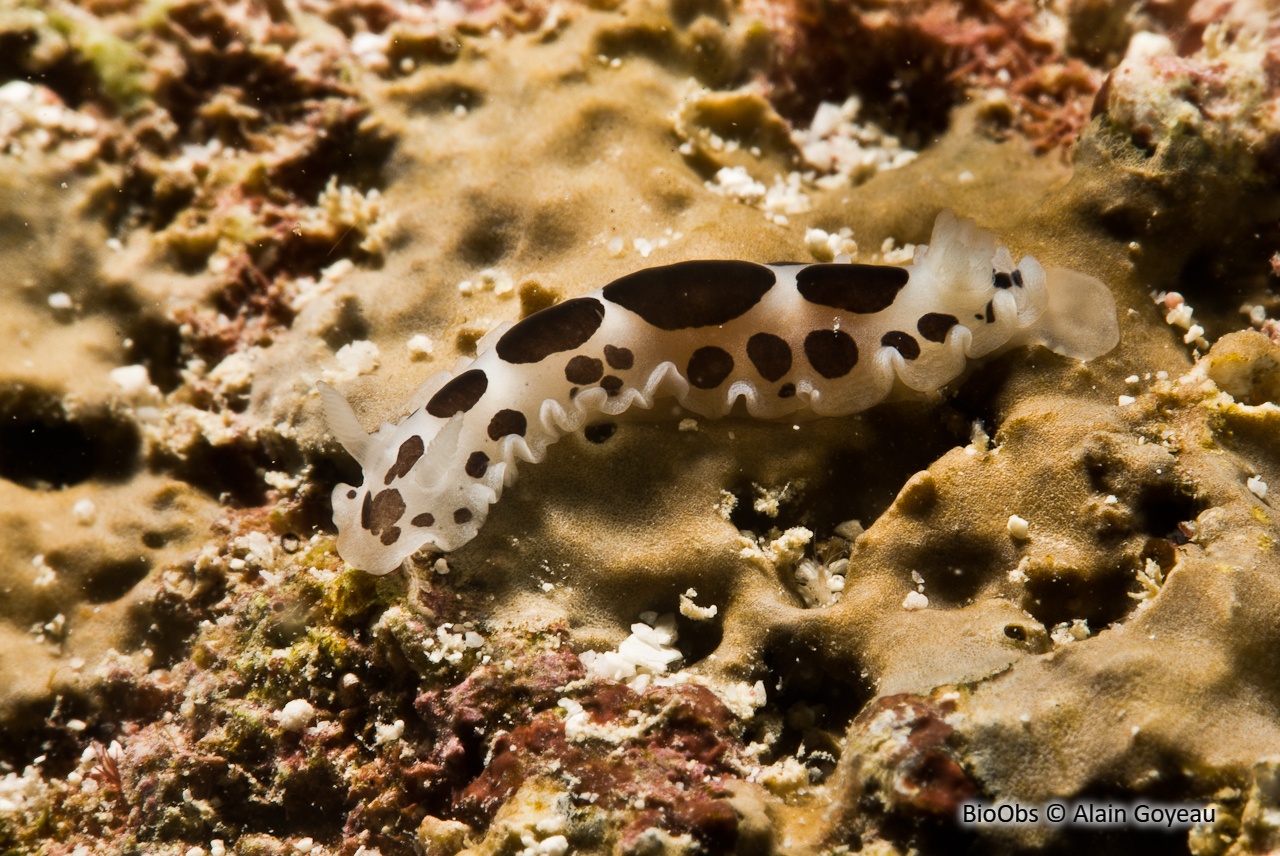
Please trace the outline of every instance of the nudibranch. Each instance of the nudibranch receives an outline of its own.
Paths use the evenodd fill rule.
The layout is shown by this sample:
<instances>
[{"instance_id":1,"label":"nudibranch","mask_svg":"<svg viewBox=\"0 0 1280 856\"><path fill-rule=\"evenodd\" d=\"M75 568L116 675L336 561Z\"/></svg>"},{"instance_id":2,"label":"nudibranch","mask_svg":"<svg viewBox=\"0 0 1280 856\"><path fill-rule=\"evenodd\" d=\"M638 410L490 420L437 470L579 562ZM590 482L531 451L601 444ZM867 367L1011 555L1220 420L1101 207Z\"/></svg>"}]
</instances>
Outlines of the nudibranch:
<instances>
[{"instance_id":1,"label":"nudibranch","mask_svg":"<svg viewBox=\"0 0 1280 856\"><path fill-rule=\"evenodd\" d=\"M917 247L911 264L902 266L849 263L765 264L732 260L687 261L633 272L591 293L564 301L488 333L470 365L428 379L414 398L423 404L400 422L367 435L344 397L329 385L319 385L329 429L363 468L363 485L338 484L332 496L339 553L349 564L375 574L389 573L421 548L452 552L476 537L492 505L515 479L517 461L539 462L556 439L602 416L615 417L667 397L689 413L718 419L740 402L750 417L772 420L805 411L823 417L867 410L897 390L936 391L962 374L968 360L1037 344L1070 358L1087 360L1110 351L1120 339L1113 298L1102 281L1074 271L1044 268L1029 254L1018 261L987 232L945 210L936 220L930 245Z\"/></svg>"}]
</instances>

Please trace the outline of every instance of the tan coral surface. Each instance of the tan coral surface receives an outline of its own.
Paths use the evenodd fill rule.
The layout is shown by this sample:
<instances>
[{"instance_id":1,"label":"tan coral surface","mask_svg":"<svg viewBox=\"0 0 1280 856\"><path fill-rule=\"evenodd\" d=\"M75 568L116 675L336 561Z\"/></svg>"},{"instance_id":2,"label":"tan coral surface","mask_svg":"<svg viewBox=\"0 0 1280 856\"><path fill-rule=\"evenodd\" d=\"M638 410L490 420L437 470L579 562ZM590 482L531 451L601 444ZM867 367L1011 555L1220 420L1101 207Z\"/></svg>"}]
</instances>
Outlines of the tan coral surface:
<instances>
[{"instance_id":1,"label":"tan coral surface","mask_svg":"<svg viewBox=\"0 0 1280 856\"><path fill-rule=\"evenodd\" d=\"M1270 852L1280 845L1280 566L1274 498L1280 494L1280 213L1273 24L1250 5L852 4L823 25L809 6L637 0L599 4L187 3L1 3L0 160L0 585L0 851L18 853L810 853L1171 847L1199 854ZM694 258L903 261L947 206L993 230L1016 251L1104 279L1120 307L1121 347L1084 365L1041 350L1006 353L934 397L884 405L857 417L781 423L643 420L563 439L504 496L473 543L382 580L345 568L334 551L327 493L359 472L324 429L314 384L327 379L350 397L367 429L401 417L421 380L470 356L485 331L644 266ZM1077 801L1212 804L1216 820L1163 834L1126 827L960 826L960 803Z\"/></svg>"}]
</instances>

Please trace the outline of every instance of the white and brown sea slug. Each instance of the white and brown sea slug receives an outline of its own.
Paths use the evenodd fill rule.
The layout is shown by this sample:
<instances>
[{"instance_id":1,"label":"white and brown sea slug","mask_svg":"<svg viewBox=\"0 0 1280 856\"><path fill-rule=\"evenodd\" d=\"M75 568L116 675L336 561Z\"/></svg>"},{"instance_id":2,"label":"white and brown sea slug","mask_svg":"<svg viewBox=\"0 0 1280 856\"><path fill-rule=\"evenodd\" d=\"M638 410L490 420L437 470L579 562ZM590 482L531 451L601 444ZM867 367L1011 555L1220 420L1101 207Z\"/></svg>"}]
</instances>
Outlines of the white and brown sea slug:
<instances>
[{"instance_id":1,"label":"white and brown sea slug","mask_svg":"<svg viewBox=\"0 0 1280 856\"><path fill-rule=\"evenodd\" d=\"M1041 345L1070 358L1089 359L1111 351L1120 338L1112 295L1100 280L1068 270L1046 270L1030 255L1018 261L976 224L945 211L938 216L929 246L919 246L910 265L820 264L764 264L727 260L689 261L633 272L589 294L564 301L484 337L478 357L456 374L442 373L426 381L415 398L424 403L399 423L366 435L344 397L327 384L319 385L329 429L363 468L363 485L338 484L332 498L340 554L350 565L377 574L388 573L422 547L451 552L475 537L493 503L516 478L516 461L540 462L550 444L599 415L617 416L667 395L690 413L722 418L740 399L751 418L774 419L806 411L821 416L853 414L883 401L896 388L936 391L960 375L968 361L1018 347Z\"/></svg>"}]
</instances>

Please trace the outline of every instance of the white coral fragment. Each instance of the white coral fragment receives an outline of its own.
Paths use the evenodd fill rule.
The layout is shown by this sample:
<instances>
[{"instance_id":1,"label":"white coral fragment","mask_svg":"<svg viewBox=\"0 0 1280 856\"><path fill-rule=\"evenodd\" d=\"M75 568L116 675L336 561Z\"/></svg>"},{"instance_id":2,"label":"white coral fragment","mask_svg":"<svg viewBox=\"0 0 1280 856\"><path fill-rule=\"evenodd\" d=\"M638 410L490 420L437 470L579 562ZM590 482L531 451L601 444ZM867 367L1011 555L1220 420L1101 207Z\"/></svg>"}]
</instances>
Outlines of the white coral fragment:
<instances>
[{"instance_id":1,"label":"white coral fragment","mask_svg":"<svg viewBox=\"0 0 1280 856\"><path fill-rule=\"evenodd\" d=\"M1246 487L1256 496L1260 499L1265 500L1268 492L1268 485L1260 476L1256 475L1246 479Z\"/></svg>"},{"instance_id":2,"label":"white coral fragment","mask_svg":"<svg viewBox=\"0 0 1280 856\"><path fill-rule=\"evenodd\" d=\"M912 591L907 594L902 603L902 609L909 611L920 611L928 608L929 604L928 597L922 593L917 591Z\"/></svg>"},{"instance_id":3,"label":"white coral fragment","mask_svg":"<svg viewBox=\"0 0 1280 856\"><path fill-rule=\"evenodd\" d=\"M708 620L717 616L718 610L717 605L703 606L697 605L694 600L698 594L695 588L690 588L680 596L680 612L683 616L692 620Z\"/></svg>"},{"instance_id":4,"label":"white coral fragment","mask_svg":"<svg viewBox=\"0 0 1280 856\"><path fill-rule=\"evenodd\" d=\"M314 718L316 714L315 708L305 699L294 699L286 703L282 709L275 714L275 719L280 726L287 731L298 732L307 727Z\"/></svg>"},{"instance_id":5,"label":"white coral fragment","mask_svg":"<svg viewBox=\"0 0 1280 856\"><path fill-rule=\"evenodd\" d=\"M621 643L616 651L603 652L587 651L580 656L587 669L588 676L608 680L627 680L641 674L656 675L665 674L683 655L674 645L677 635L674 615L668 613L659 617L651 613L642 613L640 622L631 625L631 634Z\"/></svg>"}]
</instances>

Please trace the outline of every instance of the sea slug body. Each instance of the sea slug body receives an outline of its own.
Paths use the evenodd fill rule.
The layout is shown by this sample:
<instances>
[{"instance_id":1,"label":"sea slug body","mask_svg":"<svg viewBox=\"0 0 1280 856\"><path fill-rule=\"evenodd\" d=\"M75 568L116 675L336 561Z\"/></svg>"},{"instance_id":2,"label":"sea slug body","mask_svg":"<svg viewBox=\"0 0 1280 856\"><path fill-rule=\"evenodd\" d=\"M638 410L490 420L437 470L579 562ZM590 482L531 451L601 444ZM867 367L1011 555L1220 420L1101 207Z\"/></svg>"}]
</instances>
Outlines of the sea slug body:
<instances>
[{"instance_id":1,"label":"sea slug body","mask_svg":"<svg viewBox=\"0 0 1280 856\"><path fill-rule=\"evenodd\" d=\"M366 435L342 395L326 384L319 385L329 429L364 469L362 486L338 485L332 495L339 553L350 565L376 574L388 573L421 548L452 551L474 538L503 489L515 481L517 461L540 462L550 444L599 415L617 416L667 396L692 413L711 418L724 417L740 399L750 417L772 419L807 411L822 416L856 413L877 404L898 388L934 392L959 376L968 360L1038 343L1070 358L1089 359L1110 351L1120 339L1113 298L1101 281L1069 270L1046 270L1030 255L1018 261L991 234L945 210L937 217L930 245L920 246L907 267L840 263L765 265L742 261L689 261L635 272L584 296L569 299L486 335L475 360L454 376L444 372L426 381L414 400L423 403L402 421Z\"/></svg>"}]
</instances>

